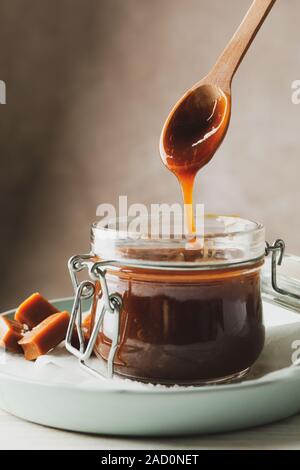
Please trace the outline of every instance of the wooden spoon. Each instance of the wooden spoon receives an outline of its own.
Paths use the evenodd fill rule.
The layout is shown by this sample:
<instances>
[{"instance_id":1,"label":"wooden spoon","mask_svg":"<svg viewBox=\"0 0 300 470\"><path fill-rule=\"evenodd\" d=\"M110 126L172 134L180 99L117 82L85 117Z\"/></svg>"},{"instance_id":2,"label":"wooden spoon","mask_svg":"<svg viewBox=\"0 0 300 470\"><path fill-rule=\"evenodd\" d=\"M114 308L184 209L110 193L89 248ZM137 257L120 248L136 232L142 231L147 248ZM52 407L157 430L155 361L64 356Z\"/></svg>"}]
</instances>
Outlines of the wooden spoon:
<instances>
[{"instance_id":1,"label":"wooden spoon","mask_svg":"<svg viewBox=\"0 0 300 470\"><path fill-rule=\"evenodd\" d=\"M211 159L225 136L229 124L231 104L231 84L233 77L245 54L276 0L254 0L240 26L208 75L190 89L176 104L167 118L162 131L160 142L160 151L163 162L178 178L182 186L186 204L191 204L193 182L197 171Z\"/></svg>"}]
</instances>

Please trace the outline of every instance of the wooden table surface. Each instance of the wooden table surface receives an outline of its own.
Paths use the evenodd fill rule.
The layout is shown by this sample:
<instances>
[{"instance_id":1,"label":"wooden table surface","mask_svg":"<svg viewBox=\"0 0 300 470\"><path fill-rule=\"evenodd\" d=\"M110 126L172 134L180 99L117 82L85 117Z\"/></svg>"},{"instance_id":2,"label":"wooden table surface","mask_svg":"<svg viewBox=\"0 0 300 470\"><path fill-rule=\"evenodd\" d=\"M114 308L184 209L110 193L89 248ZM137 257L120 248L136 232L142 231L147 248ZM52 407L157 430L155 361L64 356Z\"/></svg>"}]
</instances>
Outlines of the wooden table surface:
<instances>
[{"instance_id":1,"label":"wooden table surface","mask_svg":"<svg viewBox=\"0 0 300 470\"><path fill-rule=\"evenodd\" d=\"M300 449L300 415L295 416L274 424L239 432L207 436L194 436L178 438L130 438L98 436L67 432L49 428L21 420L0 410L0 449L80 449L108 450L119 449L149 449L232 449Z\"/></svg>"}]
</instances>

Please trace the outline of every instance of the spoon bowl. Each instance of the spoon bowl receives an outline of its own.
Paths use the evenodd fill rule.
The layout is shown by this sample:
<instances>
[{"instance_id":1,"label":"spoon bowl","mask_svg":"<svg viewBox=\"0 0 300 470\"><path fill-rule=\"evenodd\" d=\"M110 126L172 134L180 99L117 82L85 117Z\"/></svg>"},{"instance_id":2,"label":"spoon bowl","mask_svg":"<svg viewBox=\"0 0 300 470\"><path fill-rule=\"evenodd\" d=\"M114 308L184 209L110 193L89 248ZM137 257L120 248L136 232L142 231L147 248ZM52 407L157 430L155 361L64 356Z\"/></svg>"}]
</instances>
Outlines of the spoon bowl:
<instances>
[{"instance_id":1,"label":"spoon bowl","mask_svg":"<svg viewBox=\"0 0 300 470\"><path fill-rule=\"evenodd\" d=\"M189 91L180 99L171 112L163 128L160 141L160 151L161 157L165 165L178 176L182 173L195 173L202 167L209 162L224 138L230 122L231 96L217 86L203 83L197 85Z\"/></svg>"}]
</instances>

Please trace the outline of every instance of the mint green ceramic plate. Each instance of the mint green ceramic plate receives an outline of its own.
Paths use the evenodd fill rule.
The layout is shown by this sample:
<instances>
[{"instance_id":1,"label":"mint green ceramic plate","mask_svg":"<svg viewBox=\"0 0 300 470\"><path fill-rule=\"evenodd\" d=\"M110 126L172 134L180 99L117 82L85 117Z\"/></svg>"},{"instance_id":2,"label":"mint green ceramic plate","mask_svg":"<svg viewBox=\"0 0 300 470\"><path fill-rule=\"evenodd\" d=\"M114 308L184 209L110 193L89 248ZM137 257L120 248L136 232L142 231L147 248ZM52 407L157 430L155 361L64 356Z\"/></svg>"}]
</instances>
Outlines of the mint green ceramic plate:
<instances>
[{"instance_id":1,"label":"mint green ceramic plate","mask_svg":"<svg viewBox=\"0 0 300 470\"><path fill-rule=\"evenodd\" d=\"M19 363L13 373L0 361L0 407L8 412L26 420L53 427L89 433L144 436L157 435L181 435L230 431L268 423L285 418L300 411L300 369L291 366L290 371L284 371L275 378L271 375L261 380L253 380L235 384L189 388L164 389L148 388L133 390L94 386L92 382L86 385L61 383L27 377L25 361L21 357L16 359ZM298 322L299 316L281 306L268 304L265 324L279 324ZM61 310L70 310L72 302L71 298L54 301ZM5 315L13 315L12 310Z\"/></svg>"}]
</instances>

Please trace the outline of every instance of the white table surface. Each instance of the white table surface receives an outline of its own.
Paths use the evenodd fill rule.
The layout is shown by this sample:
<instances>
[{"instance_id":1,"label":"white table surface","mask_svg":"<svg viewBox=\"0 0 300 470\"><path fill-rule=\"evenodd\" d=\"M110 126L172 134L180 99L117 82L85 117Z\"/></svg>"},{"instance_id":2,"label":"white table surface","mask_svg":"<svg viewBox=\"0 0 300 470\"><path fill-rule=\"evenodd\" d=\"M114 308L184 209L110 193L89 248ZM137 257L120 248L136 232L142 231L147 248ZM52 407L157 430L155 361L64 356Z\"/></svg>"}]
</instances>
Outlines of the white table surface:
<instances>
[{"instance_id":1,"label":"white table surface","mask_svg":"<svg viewBox=\"0 0 300 470\"><path fill-rule=\"evenodd\" d=\"M121 449L149 449L232 449L300 449L300 415L295 416L274 424L239 432L207 436L194 436L178 438L121 438L87 435L53 429L23 421L0 410L0 450L15 449L80 449L106 450Z\"/></svg>"}]
</instances>

